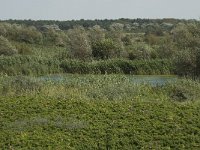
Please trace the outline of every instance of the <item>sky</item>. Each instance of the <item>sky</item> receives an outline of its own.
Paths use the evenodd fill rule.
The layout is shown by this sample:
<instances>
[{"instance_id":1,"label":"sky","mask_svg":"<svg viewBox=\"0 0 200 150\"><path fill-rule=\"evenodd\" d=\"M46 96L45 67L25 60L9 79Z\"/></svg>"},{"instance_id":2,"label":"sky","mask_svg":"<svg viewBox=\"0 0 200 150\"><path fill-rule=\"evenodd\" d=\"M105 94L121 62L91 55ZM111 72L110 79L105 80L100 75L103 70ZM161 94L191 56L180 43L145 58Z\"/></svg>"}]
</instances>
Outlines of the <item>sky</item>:
<instances>
[{"instance_id":1,"label":"sky","mask_svg":"<svg viewBox=\"0 0 200 150\"><path fill-rule=\"evenodd\" d=\"M153 19L160 18L169 18L192 19L200 19L200 0L0 0L0 20L15 19L21 19L44 20L67 20L92 19L108 19L129 18L133 19L138 18L149 18Z\"/></svg>"}]
</instances>

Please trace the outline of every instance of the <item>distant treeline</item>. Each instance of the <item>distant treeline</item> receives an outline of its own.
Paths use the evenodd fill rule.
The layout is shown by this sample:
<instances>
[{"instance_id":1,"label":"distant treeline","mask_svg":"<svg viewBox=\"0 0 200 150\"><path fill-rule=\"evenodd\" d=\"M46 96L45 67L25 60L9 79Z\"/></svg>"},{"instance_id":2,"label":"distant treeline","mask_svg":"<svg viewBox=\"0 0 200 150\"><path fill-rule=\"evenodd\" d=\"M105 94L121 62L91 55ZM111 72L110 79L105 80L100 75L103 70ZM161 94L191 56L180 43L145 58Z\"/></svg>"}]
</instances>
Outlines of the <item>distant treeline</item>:
<instances>
[{"instance_id":1,"label":"distant treeline","mask_svg":"<svg viewBox=\"0 0 200 150\"><path fill-rule=\"evenodd\" d=\"M94 27L92 26L98 25L102 27L102 28L109 29L109 26L114 23L131 24L138 23L139 25L152 23L156 23L160 24L165 23L178 24L176 23L184 22L182 23L188 22L188 20L180 19L169 18L159 19L143 19L139 18L135 19L130 19L123 18L119 19L107 19L101 20L97 19L93 20L83 20L85 19L77 20L60 21L52 20L15 20L9 19L11 20L1 20L0 22L5 22L13 24L17 24L30 26L34 26L38 28L39 28L45 25L51 25L53 24L58 25L61 30L66 30L71 29L75 26L80 25L78 26L82 26L85 28ZM190 20L190 21L194 21L195 20Z\"/></svg>"}]
</instances>

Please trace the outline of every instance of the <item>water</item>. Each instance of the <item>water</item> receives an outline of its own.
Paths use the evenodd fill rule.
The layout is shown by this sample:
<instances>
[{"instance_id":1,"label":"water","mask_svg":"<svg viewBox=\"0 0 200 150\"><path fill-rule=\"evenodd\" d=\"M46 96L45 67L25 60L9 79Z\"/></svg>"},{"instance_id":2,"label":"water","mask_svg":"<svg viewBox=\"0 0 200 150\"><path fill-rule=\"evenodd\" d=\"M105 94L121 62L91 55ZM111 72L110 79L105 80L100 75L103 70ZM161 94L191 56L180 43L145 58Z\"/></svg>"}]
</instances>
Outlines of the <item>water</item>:
<instances>
[{"instance_id":1,"label":"water","mask_svg":"<svg viewBox=\"0 0 200 150\"><path fill-rule=\"evenodd\" d=\"M165 76L161 75L163 76L159 75L148 75L146 76L132 76L130 77L132 82L136 84L145 83L149 84L153 86L157 86L156 85L160 86L170 82L174 82L178 79L177 76Z\"/></svg>"},{"instance_id":2,"label":"water","mask_svg":"<svg viewBox=\"0 0 200 150\"><path fill-rule=\"evenodd\" d=\"M153 86L160 86L170 82L175 82L178 78L177 76L173 76L157 75L127 75L126 77L134 84L149 84ZM82 76L82 80L85 80L86 75L61 75L57 74L59 75L43 76L38 78L39 80L44 81L49 81L58 83L61 82L67 82L72 80L70 79L75 79L77 76L80 80ZM96 75L99 77L102 75ZM88 76L87 78L89 78Z\"/></svg>"}]
</instances>

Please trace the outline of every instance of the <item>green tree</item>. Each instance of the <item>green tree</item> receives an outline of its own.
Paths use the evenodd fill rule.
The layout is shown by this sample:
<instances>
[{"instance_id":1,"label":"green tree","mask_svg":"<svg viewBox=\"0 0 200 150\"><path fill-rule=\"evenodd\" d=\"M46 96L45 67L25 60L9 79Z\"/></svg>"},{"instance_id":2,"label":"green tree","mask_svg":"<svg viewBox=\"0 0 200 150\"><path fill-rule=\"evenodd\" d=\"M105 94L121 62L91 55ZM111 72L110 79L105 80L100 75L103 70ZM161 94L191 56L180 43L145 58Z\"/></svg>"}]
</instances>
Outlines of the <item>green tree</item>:
<instances>
[{"instance_id":1,"label":"green tree","mask_svg":"<svg viewBox=\"0 0 200 150\"><path fill-rule=\"evenodd\" d=\"M116 50L120 52L120 57L127 57L127 52L125 50L124 44L122 40L124 37L125 36L124 31L124 24L118 23L114 23L110 25L110 29L108 33L107 32L107 37L111 39L112 39L116 46Z\"/></svg>"},{"instance_id":2,"label":"green tree","mask_svg":"<svg viewBox=\"0 0 200 150\"><path fill-rule=\"evenodd\" d=\"M119 51L117 51L117 45L115 45L115 43L110 39L104 39L106 40L99 41L93 44L92 49L92 53L95 58L100 59L106 59L113 58L119 56Z\"/></svg>"},{"instance_id":3,"label":"green tree","mask_svg":"<svg viewBox=\"0 0 200 150\"><path fill-rule=\"evenodd\" d=\"M174 60L175 60L176 72L176 74L183 76L195 76L196 72L197 65L197 61L196 52L192 51L188 49L187 49L177 52L177 54Z\"/></svg>"},{"instance_id":4,"label":"green tree","mask_svg":"<svg viewBox=\"0 0 200 150\"><path fill-rule=\"evenodd\" d=\"M7 31L5 27L4 28L4 24L0 24L0 36L4 36L5 37L7 33Z\"/></svg>"},{"instance_id":5,"label":"green tree","mask_svg":"<svg viewBox=\"0 0 200 150\"><path fill-rule=\"evenodd\" d=\"M23 27L18 31L17 36L17 40L20 41L32 44L36 43L38 44L42 43L42 38L43 38L41 33L33 26L29 27Z\"/></svg>"},{"instance_id":6,"label":"green tree","mask_svg":"<svg viewBox=\"0 0 200 150\"><path fill-rule=\"evenodd\" d=\"M139 59L151 59L152 55L154 51L150 46L144 43L135 43L135 44L128 47L127 48L128 52L128 56L130 60Z\"/></svg>"},{"instance_id":7,"label":"green tree","mask_svg":"<svg viewBox=\"0 0 200 150\"><path fill-rule=\"evenodd\" d=\"M69 54L71 58L75 58L83 60L87 59L91 57L92 53L91 45L90 45L88 36L84 28L80 26L76 26L76 27L73 28L75 29L70 29L68 32L68 38Z\"/></svg>"},{"instance_id":8,"label":"green tree","mask_svg":"<svg viewBox=\"0 0 200 150\"><path fill-rule=\"evenodd\" d=\"M89 32L88 36L89 34L89 38L92 44L105 39L105 34L106 30L101 28L99 25L96 25L94 26L88 29L90 30L87 32Z\"/></svg>"},{"instance_id":9,"label":"green tree","mask_svg":"<svg viewBox=\"0 0 200 150\"><path fill-rule=\"evenodd\" d=\"M47 30L48 31L43 32L44 36L44 39L47 44L54 45L61 47L65 47L67 42L67 34L66 36L65 32L61 31L57 31L51 28Z\"/></svg>"},{"instance_id":10,"label":"green tree","mask_svg":"<svg viewBox=\"0 0 200 150\"><path fill-rule=\"evenodd\" d=\"M181 48L185 48L188 47L191 39L191 35L192 37L191 32L190 34L185 24L181 23L180 23L172 30L173 38L174 42L176 42L177 46Z\"/></svg>"}]
</instances>

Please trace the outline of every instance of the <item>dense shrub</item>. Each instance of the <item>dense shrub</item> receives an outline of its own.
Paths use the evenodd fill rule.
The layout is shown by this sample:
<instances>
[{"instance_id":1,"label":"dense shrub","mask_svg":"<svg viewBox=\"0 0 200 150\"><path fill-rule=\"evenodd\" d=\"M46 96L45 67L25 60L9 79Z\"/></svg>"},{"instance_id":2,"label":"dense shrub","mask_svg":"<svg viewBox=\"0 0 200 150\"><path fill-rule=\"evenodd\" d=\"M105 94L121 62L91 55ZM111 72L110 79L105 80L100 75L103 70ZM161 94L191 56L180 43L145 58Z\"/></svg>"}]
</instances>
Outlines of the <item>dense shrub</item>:
<instances>
[{"instance_id":1,"label":"dense shrub","mask_svg":"<svg viewBox=\"0 0 200 150\"><path fill-rule=\"evenodd\" d=\"M67 35L69 39L68 43L69 49L69 54L71 58L73 58L81 60L85 60L90 58L92 54L91 46L89 40L89 38L84 28L82 27L74 27L74 29L69 30Z\"/></svg>"},{"instance_id":2,"label":"dense shrub","mask_svg":"<svg viewBox=\"0 0 200 150\"><path fill-rule=\"evenodd\" d=\"M0 24L0 36L4 36L5 37L7 33L7 31L5 27L4 28L4 24Z\"/></svg>"},{"instance_id":3,"label":"dense shrub","mask_svg":"<svg viewBox=\"0 0 200 150\"><path fill-rule=\"evenodd\" d=\"M62 72L59 66L59 61L57 60L49 59L41 57L38 57L26 55L22 55L20 56L4 57L0 57L0 73L6 74L9 75L40 75L47 74L60 73Z\"/></svg>"},{"instance_id":4,"label":"dense shrub","mask_svg":"<svg viewBox=\"0 0 200 150\"><path fill-rule=\"evenodd\" d=\"M154 50L148 45L144 43L136 43L132 45L129 45L127 48L128 53L128 57L130 60L141 59L149 59L153 58L152 55L152 54Z\"/></svg>"},{"instance_id":5,"label":"dense shrub","mask_svg":"<svg viewBox=\"0 0 200 150\"><path fill-rule=\"evenodd\" d=\"M67 43L67 34L66 36L65 32L61 31L57 31L53 29L48 29L47 31L43 32L44 38L44 42L49 45L55 45L61 47L65 47Z\"/></svg>"},{"instance_id":6,"label":"dense shrub","mask_svg":"<svg viewBox=\"0 0 200 150\"><path fill-rule=\"evenodd\" d=\"M99 73L103 74L110 73L108 74L115 73L136 74L168 74L173 73L174 70L172 62L165 60L155 60L143 61L139 60L135 61L124 60L116 59L110 59L112 60L101 61L85 62L73 60L66 60L61 63L60 67L67 73L75 73L88 74L92 73L99 74Z\"/></svg>"},{"instance_id":7,"label":"dense shrub","mask_svg":"<svg viewBox=\"0 0 200 150\"><path fill-rule=\"evenodd\" d=\"M35 43L40 44L42 43L42 39L43 39L42 35L36 28L32 26L33 27L24 27L22 28L18 31L16 37L17 35L17 40L21 42L25 42L28 43L33 44Z\"/></svg>"},{"instance_id":8,"label":"dense shrub","mask_svg":"<svg viewBox=\"0 0 200 150\"><path fill-rule=\"evenodd\" d=\"M18 52L14 46L12 46L12 45L7 39L2 36L0 36L0 55L10 56L11 55L17 54L17 52Z\"/></svg>"},{"instance_id":9,"label":"dense shrub","mask_svg":"<svg viewBox=\"0 0 200 150\"><path fill-rule=\"evenodd\" d=\"M116 49L118 49L116 44L110 39L105 39L105 40L94 42L96 43L93 43L92 47L92 51L93 57L97 58L98 59L107 59L117 57L119 57L120 53L119 50Z\"/></svg>"},{"instance_id":10,"label":"dense shrub","mask_svg":"<svg viewBox=\"0 0 200 150\"><path fill-rule=\"evenodd\" d=\"M105 36L106 30L102 28L98 25L96 25L90 28L89 29L88 34L91 44L95 43L99 41L101 41L105 39Z\"/></svg>"},{"instance_id":11,"label":"dense shrub","mask_svg":"<svg viewBox=\"0 0 200 150\"><path fill-rule=\"evenodd\" d=\"M18 44L15 44L16 49L17 48L19 54L25 55L32 54L32 50L31 45L28 45L24 43L17 43Z\"/></svg>"},{"instance_id":12,"label":"dense shrub","mask_svg":"<svg viewBox=\"0 0 200 150\"><path fill-rule=\"evenodd\" d=\"M33 44L34 43L41 44L42 42L42 34L33 26L28 26L16 24L2 23L0 26L1 26L3 31L1 32L5 32L1 35L3 35L10 40L16 41L29 43Z\"/></svg>"},{"instance_id":13,"label":"dense shrub","mask_svg":"<svg viewBox=\"0 0 200 150\"><path fill-rule=\"evenodd\" d=\"M179 52L178 53L174 59L175 68L176 74L180 75L181 76L193 76L197 73L195 71L197 68L196 69L197 65L197 57L196 53L191 51L192 50L186 49L188 50L183 50Z\"/></svg>"}]
</instances>

